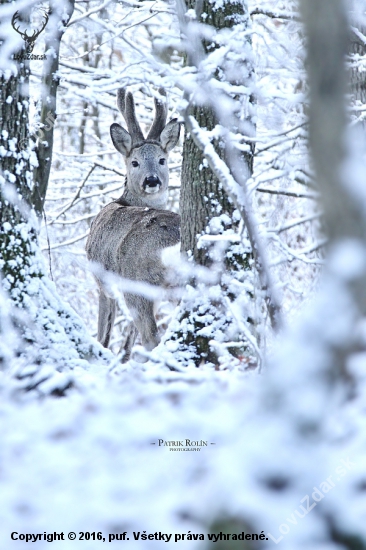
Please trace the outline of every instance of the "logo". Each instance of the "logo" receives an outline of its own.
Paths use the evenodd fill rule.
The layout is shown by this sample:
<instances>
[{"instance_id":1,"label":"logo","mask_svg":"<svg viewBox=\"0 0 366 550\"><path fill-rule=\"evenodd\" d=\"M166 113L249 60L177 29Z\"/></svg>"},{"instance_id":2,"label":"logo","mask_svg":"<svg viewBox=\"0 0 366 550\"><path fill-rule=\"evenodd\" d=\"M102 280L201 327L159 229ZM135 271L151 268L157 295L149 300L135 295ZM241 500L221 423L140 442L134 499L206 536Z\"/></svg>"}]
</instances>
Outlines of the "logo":
<instances>
[{"instance_id":1,"label":"logo","mask_svg":"<svg viewBox=\"0 0 366 550\"><path fill-rule=\"evenodd\" d=\"M42 9L38 8L37 12L41 13L43 21L38 29L32 27L31 30L24 28L24 22L21 21L19 11L16 11L13 16L11 22L12 26L17 33L20 34L24 41L26 46L26 54L21 56L21 55L14 56L14 59L20 60L23 59L31 59L30 55L33 50L35 42L38 37L45 28L49 20L49 16L47 12ZM32 56L32 58L40 59L44 59L46 56Z\"/></svg>"},{"instance_id":2,"label":"logo","mask_svg":"<svg viewBox=\"0 0 366 550\"><path fill-rule=\"evenodd\" d=\"M158 439L158 446L169 447L169 451L201 451L201 448L206 447L209 445L208 441L200 440L192 440L188 439L180 440L170 440ZM156 442L151 442L150 445L156 445ZM210 443L210 445L215 445L215 443Z\"/></svg>"}]
</instances>

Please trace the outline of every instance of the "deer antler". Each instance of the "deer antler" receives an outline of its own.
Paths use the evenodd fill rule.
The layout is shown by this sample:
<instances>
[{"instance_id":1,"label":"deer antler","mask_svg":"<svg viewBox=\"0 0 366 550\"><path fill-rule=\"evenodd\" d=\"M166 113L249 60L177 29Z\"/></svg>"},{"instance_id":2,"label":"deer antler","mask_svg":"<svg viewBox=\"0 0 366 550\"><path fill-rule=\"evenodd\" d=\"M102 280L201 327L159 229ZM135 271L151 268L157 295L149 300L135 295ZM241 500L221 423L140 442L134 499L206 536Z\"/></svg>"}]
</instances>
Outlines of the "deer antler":
<instances>
[{"instance_id":1,"label":"deer antler","mask_svg":"<svg viewBox=\"0 0 366 550\"><path fill-rule=\"evenodd\" d=\"M126 122L128 130L131 136L134 143L141 142L145 140L144 136L141 129L136 116L134 102L132 94L129 91L126 95L126 91L124 88L120 88L117 93L117 105Z\"/></svg>"},{"instance_id":2,"label":"deer antler","mask_svg":"<svg viewBox=\"0 0 366 550\"><path fill-rule=\"evenodd\" d=\"M19 33L22 36L23 40L26 40L26 34L24 33L20 30L20 26L16 27L15 23L19 18L19 13L17 10L13 15L11 23L15 31Z\"/></svg>"},{"instance_id":3,"label":"deer antler","mask_svg":"<svg viewBox=\"0 0 366 550\"><path fill-rule=\"evenodd\" d=\"M163 88L159 88L159 93L163 98L154 98L155 108L155 117L152 125L148 134L147 139L153 139L158 140L160 139L160 135L164 128L166 124L167 114L166 93Z\"/></svg>"},{"instance_id":4,"label":"deer antler","mask_svg":"<svg viewBox=\"0 0 366 550\"><path fill-rule=\"evenodd\" d=\"M22 36L23 40L27 42L29 45L36 40L36 39L42 31L43 31L47 24L49 19L49 16L47 12L42 13L44 17L44 22L39 30L34 29L32 34L30 37L27 33L27 31L24 31L24 32L20 30L20 26L16 27L15 22L20 19L19 18L19 13L20 12L16 11L13 16L11 22L14 29L17 32Z\"/></svg>"}]
</instances>

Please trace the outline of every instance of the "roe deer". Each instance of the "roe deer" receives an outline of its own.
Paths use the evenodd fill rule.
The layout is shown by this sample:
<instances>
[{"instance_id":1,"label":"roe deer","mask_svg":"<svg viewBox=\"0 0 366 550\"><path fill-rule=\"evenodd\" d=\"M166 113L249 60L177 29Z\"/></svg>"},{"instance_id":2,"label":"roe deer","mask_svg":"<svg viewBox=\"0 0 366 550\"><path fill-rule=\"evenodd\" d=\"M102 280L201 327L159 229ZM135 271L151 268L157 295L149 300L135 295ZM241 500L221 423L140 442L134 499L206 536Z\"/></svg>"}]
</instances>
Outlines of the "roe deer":
<instances>
[{"instance_id":1,"label":"roe deer","mask_svg":"<svg viewBox=\"0 0 366 550\"><path fill-rule=\"evenodd\" d=\"M113 144L125 159L126 171L125 189L121 197L103 208L92 223L86 245L87 258L100 266L104 273L110 272L128 280L160 287L166 285L166 268L162 259L163 250L180 242L180 215L163 209L167 204L169 175L167 163L168 154L178 142L181 124L175 118L166 125L167 111L165 97L155 100L155 119L145 140L136 116L133 95L120 88L117 94L117 105L126 122L128 131L116 123L111 125L110 132ZM160 342L154 314L154 301L142 295L135 294L129 289L124 295L126 304L131 314L134 324L127 339L123 361L128 361L138 330L145 349L151 350ZM102 275L96 272L95 277L99 287L98 340L104 347L108 347L116 313L117 300L111 293ZM163 89L158 91L165 96Z\"/></svg>"}]
</instances>

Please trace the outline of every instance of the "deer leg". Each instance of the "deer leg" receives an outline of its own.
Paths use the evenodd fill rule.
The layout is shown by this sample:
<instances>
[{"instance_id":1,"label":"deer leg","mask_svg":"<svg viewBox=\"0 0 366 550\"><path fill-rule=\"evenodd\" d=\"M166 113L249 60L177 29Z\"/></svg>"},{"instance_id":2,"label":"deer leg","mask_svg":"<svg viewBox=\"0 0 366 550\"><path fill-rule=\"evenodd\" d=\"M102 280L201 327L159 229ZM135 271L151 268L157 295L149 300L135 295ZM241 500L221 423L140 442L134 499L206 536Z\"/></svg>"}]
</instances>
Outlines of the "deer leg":
<instances>
[{"instance_id":1,"label":"deer leg","mask_svg":"<svg viewBox=\"0 0 366 550\"><path fill-rule=\"evenodd\" d=\"M133 319L135 325L141 336L142 343L146 350L150 351L159 344L160 340L154 314L154 303L141 296L138 296L129 294L125 294L125 300Z\"/></svg>"},{"instance_id":2,"label":"deer leg","mask_svg":"<svg viewBox=\"0 0 366 550\"><path fill-rule=\"evenodd\" d=\"M126 340L123 346L121 346L120 352L124 350L124 354L122 359L122 363L125 363L130 359L131 355L132 348L135 342L137 335L137 329L134 324L132 321L126 329L128 333Z\"/></svg>"},{"instance_id":3,"label":"deer leg","mask_svg":"<svg viewBox=\"0 0 366 550\"><path fill-rule=\"evenodd\" d=\"M116 311L116 307L117 301L105 295L103 291L100 291L99 300L98 332L98 340L104 347L108 348L113 327Z\"/></svg>"}]
</instances>

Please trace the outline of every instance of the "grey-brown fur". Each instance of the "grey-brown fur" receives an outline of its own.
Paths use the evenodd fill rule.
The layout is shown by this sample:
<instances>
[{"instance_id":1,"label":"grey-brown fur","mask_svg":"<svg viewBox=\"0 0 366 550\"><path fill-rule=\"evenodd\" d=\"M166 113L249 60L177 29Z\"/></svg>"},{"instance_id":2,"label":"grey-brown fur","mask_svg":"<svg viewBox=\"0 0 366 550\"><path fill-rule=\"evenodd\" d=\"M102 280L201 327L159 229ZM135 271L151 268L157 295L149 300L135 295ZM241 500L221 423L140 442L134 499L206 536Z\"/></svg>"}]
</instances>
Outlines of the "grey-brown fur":
<instances>
[{"instance_id":1,"label":"grey-brown fur","mask_svg":"<svg viewBox=\"0 0 366 550\"><path fill-rule=\"evenodd\" d=\"M127 123L128 132L116 123L111 125L111 137L116 148L125 158L127 176L125 189L121 198L103 208L93 222L86 246L88 260L97 263L106 273L110 272L130 280L160 287L166 285L166 269L162 262L161 254L164 249L180 242L180 215L164 210L167 200L169 175L167 164L168 153L176 144L179 138L179 123L175 119L166 124L167 109L163 98L155 101L156 115L147 139L145 139L135 115L135 109L132 95L120 89L117 98L117 104ZM138 330L145 348L150 351L160 342L154 314L154 302L141 295L124 292L124 299L134 322L127 339L124 360L128 358ZM96 275L100 293L98 325L98 339L104 347L108 347L115 317L117 302L115 298L109 291L103 279L103 275Z\"/></svg>"}]
</instances>

